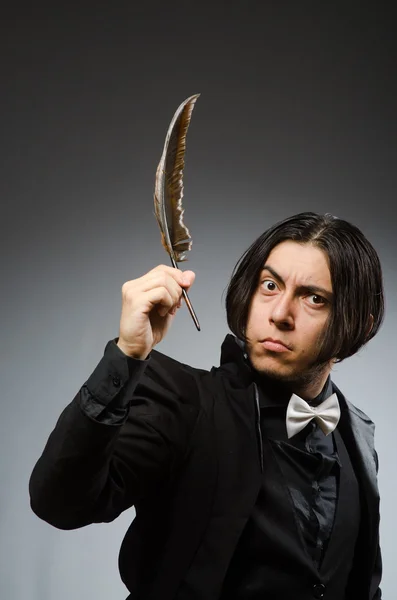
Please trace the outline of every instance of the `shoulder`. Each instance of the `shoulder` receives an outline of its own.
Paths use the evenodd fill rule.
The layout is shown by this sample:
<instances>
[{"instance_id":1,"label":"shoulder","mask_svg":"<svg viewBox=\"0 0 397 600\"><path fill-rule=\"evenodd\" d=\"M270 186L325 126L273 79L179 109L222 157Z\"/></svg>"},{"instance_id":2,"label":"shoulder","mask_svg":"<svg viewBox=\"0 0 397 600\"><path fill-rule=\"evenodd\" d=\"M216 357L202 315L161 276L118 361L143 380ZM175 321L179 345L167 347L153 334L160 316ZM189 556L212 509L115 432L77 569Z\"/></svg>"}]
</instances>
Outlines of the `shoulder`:
<instances>
[{"instance_id":1,"label":"shoulder","mask_svg":"<svg viewBox=\"0 0 397 600\"><path fill-rule=\"evenodd\" d=\"M371 428L375 428L375 425L371 418L363 411L351 402L345 399L346 403L347 406L351 413L352 413L357 417L364 423L365 423Z\"/></svg>"},{"instance_id":2,"label":"shoulder","mask_svg":"<svg viewBox=\"0 0 397 600\"><path fill-rule=\"evenodd\" d=\"M333 391L337 393L338 398L341 404L341 409L345 408L353 415L358 418L358 419L372 428L374 428L375 424L367 414L351 402L345 396L333 381L332 383Z\"/></svg>"},{"instance_id":3,"label":"shoulder","mask_svg":"<svg viewBox=\"0 0 397 600\"><path fill-rule=\"evenodd\" d=\"M203 382L207 379L210 374L207 370L197 368L177 360L167 355L156 350L152 350L148 363L139 385L150 389L152 394L167 396L178 400L179 402L198 405L202 394Z\"/></svg>"},{"instance_id":4,"label":"shoulder","mask_svg":"<svg viewBox=\"0 0 397 600\"><path fill-rule=\"evenodd\" d=\"M366 448L369 453L373 456L377 472L378 467L378 459L375 447L375 424L367 414L347 399L333 382L333 390L337 393L341 408L342 414L341 419L352 433L362 451Z\"/></svg>"},{"instance_id":5,"label":"shoulder","mask_svg":"<svg viewBox=\"0 0 397 600\"><path fill-rule=\"evenodd\" d=\"M161 379L162 383L168 383L172 385L176 383L188 383L194 380L198 380L209 374L209 371L203 369L199 369L191 365L184 363L156 350L152 350L150 355L151 359L148 365L147 372L155 379Z\"/></svg>"}]
</instances>

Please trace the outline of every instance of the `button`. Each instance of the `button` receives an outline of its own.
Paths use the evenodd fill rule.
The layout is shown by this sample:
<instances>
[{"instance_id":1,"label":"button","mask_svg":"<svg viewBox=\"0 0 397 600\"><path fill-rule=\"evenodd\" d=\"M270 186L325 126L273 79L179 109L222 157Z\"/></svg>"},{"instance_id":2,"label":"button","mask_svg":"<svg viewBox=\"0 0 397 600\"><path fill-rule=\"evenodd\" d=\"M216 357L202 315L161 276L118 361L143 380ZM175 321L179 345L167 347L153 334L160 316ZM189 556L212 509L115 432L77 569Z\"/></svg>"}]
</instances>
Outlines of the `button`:
<instances>
[{"instance_id":1,"label":"button","mask_svg":"<svg viewBox=\"0 0 397 600\"><path fill-rule=\"evenodd\" d=\"M315 584L313 587L312 594L313 592L313 597L317 599L321 599L324 598L325 586L324 584Z\"/></svg>"},{"instance_id":2,"label":"button","mask_svg":"<svg viewBox=\"0 0 397 600\"><path fill-rule=\"evenodd\" d=\"M114 376L112 380L113 384L115 387L119 387L121 382L120 383L120 378L116 376Z\"/></svg>"}]
</instances>

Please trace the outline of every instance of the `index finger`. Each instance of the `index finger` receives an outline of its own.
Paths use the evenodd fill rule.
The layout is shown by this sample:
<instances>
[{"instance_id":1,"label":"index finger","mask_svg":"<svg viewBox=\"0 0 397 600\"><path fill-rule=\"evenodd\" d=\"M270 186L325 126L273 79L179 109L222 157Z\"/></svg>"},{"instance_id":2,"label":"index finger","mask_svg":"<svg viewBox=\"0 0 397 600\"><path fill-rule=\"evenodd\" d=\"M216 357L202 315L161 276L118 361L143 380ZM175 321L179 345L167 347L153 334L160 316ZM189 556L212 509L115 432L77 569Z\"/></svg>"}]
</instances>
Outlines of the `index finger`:
<instances>
[{"instance_id":1,"label":"index finger","mask_svg":"<svg viewBox=\"0 0 397 600\"><path fill-rule=\"evenodd\" d=\"M190 270L183 271L180 269L161 264L155 267L151 272L156 272L161 271L166 273L172 276L177 283L182 287L187 287L191 286L195 278L195 273Z\"/></svg>"}]
</instances>

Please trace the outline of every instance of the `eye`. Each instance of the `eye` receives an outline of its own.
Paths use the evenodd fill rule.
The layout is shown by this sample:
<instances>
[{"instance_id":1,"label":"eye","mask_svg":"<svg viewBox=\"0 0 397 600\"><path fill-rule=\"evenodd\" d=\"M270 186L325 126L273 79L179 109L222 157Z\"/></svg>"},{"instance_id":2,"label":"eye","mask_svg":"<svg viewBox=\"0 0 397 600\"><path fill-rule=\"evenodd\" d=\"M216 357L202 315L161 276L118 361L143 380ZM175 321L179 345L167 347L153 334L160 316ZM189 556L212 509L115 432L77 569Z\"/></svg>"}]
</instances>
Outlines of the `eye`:
<instances>
[{"instance_id":1,"label":"eye","mask_svg":"<svg viewBox=\"0 0 397 600\"><path fill-rule=\"evenodd\" d=\"M272 292L276 290L277 288L277 286L275 282L271 280L267 279L262 282L262 286L264 287L265 291Z\"/></svg>"},{"instance_id":2,"label":"eye","mask_svg":"<svg viewBox=\"0 0 397 600\"><path fill-rule=\"evenodd\" d=\"M321 296L317 294L312 294L306 297L309 299L309 304L317 306L321 306L326 304L326 299Z\"/></svg>"}]
</instances>

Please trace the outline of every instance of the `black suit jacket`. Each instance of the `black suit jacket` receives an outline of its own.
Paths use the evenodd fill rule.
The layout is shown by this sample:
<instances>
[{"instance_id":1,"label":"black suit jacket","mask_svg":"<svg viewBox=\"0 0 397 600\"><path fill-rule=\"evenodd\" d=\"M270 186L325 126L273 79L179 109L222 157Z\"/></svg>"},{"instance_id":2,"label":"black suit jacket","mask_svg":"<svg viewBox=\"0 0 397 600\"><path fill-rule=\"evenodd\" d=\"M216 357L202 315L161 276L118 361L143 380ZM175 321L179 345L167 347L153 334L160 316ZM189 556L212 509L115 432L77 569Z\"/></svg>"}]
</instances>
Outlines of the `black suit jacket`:
<instances>
[{"instance_id":1,"label":"black suit jacket","mask_svg":"<svg viewBox=\"0 0 397 600\"><path fill-rule=\"evenodd\" d=\"M256 403L252 375L233 336L228 335L222 345L221 366L210 371L195 369L154 351L138 384L131 385L133 365L110 360L107 354L116 353L114 340L108 344L104 357L91 377L62 413L32 474L30 482L31 506L38 516L60 529L73 529L95 522L112 522L125 508L135 505L136 517L123 540L119 563L121 576L133 598L144 600L186 600L190 597L215 600L219 597L226 571L238 541L257 498L262 476L262 462L258 407ZM379 497L377 485L377 461L374 446L374 425L365 414L345 400L337 389L341 401L342 415L339 427L355 468L366 505L361 531L361 545L351 576L351 589L358 600L379 600L381 568L379 544ZM119 425L109 425L90 418L82 407L82 396L88 394L105 405L117 401L117 395L124 394L131 403L127 419ZM112 391L109 381L120 380L119 391Z\"/></svg>"},{"instance_id":2,"label":"black suit jacket","mask_svg":"<svg viewBox=\"0 0 397 600\"><path fill-rule=\"evenodd\" d=\"M379 586L381 580L382 564L379 540L379 526L380 516L379 507L380 499L377 481L378 465L378 459L374 444L374 424L367 415L348 401L334 383L333 386L335 392L336 390L341 406L341 418L338 426L352 460L361 488L361 495L365 508L365 518L362 524L361 539L357 548L363 554L356 563L356 577L366 579L365 583L369 590L369 598L381 599L381 593ZM360 573L357 564L362 561L365 569Z\"/></svg>"}]
</instances>

